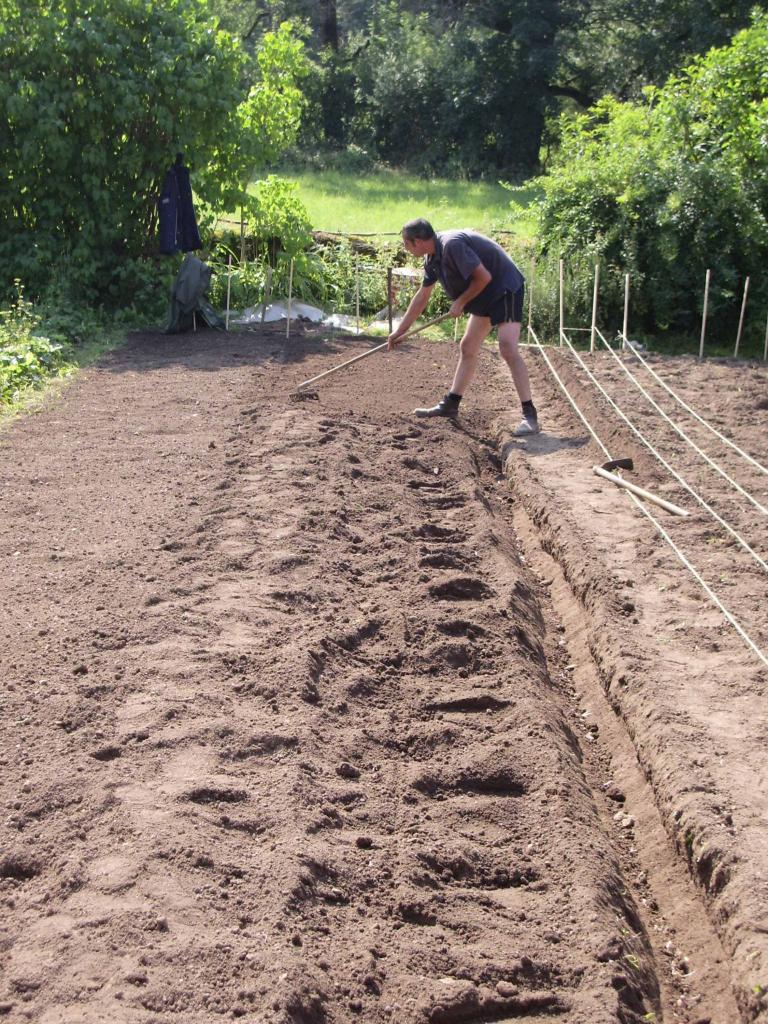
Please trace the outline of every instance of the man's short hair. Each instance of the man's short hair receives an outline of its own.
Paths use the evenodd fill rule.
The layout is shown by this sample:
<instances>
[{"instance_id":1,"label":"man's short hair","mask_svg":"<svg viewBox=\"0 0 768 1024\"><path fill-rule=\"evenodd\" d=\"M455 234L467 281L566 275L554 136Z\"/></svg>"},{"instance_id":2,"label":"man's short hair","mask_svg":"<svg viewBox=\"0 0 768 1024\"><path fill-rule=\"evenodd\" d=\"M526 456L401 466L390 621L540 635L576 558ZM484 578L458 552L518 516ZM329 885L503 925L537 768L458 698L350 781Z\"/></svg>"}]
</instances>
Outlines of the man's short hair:
<instances>
[{"instance_id":1,"label":"man's short hair","mask_svg":"<svg viewBox=\"0 0 768 1024\"><path fill-rule=\"evenodd\" d=\"M408 240L428 240L435 237L435 232L430 223L425 219L421 218L417 218L405 224L401 232L402 236Z\"/></svg>"}]
</instances>

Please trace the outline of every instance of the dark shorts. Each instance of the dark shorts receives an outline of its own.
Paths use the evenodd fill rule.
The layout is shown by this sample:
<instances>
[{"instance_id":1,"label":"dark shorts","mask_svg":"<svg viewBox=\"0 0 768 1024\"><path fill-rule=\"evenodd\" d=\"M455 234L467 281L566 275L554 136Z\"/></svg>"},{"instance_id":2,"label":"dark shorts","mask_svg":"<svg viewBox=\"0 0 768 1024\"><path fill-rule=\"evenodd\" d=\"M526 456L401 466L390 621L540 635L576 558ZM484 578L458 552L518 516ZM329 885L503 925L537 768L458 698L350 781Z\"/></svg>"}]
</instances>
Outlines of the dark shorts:
<instances>
[{"instance_id":1,"label":"dark shorts","mask_svg":"<svg viewBox=\"0 0 768 1024\"><path fill-rule=\"evenodd\" d=\"M516 293L505 292L495 303L485 315L490 316L492 327L506 322L522 323L524 299L524 285Z\"/></svg>"}]
</instances>

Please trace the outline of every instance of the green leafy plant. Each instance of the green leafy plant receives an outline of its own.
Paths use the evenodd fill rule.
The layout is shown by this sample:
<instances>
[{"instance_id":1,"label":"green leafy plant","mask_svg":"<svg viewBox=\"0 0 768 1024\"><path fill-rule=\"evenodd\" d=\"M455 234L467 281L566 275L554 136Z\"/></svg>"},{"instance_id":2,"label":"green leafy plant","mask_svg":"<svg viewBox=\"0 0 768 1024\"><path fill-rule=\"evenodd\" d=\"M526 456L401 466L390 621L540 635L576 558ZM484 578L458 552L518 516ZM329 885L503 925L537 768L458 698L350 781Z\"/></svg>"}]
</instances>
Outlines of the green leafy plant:
<instances>
[{"instance_id":1,"label":"green leafy plant","mask_svg":"<svg viewBox=\"0 0 768 1024\"><path fill-rule=\"evenodd\" d=\"M70 368L65 357L63 345L40 333L41 318L25 298L22 284L17 279L14 283L16 294L15 300L5 309L0 309L0 405L7 405L15 402L30 388L39 387L52 375L67 372Z\"/></svg>"},{"instance_id":2,"label":"green leafy plant","mask_svg":"<svg viewBox=\"0 0 768 1024\"><path fill-rule=\"evenodd\" d=\"M0 290L14 277L21 277L35 297L43 292L54 266L78 301L116 306L135 303L144 278L141 262L155 250L156 200L164 175L178 151L184 151L206 224L214 210L232 209L247 201L246 187L255 170L275 158L296 135L303 105L299 83L306 69L302 42L288 23L265 36L254 62L235 37L218 29L204 0L169 0L157 6L138 0L101 1L53 0L48 4L0 0L0 141L5 169L0 188Z\"/></svg>"},{"instance_id":3,"label":"green leafy plant","mask_svg":"<svg viewBox=\"0 0 768 1024\"><path fill-rule=\"evenodd\" d=\"M647 90L645 103L622 103L607 97L583 115L562 124L562 154L550 173L541 179L540 232L545 255L552 263L563 256L579 283L572 290L569 306L582 321L588 320L590 265L601 262L603 281L612 285L601 291L601 310L615 323L621 323L623 272L631 273L633 323L646 331L694 331L700 324L705 270L711 269L709 311L720 332L735 333L744 281L749 274L752 282L752 309L762 312L748 321L745 335L756 345L763 331L762 311L768 298L768 279L761 272L768 256L768 156L764 143L768 127L768 108L763 75L768 57L768 14L756 14L752 26L737 35L730 46L709 52L657 90Z\"/></svg>"}]
</instances>

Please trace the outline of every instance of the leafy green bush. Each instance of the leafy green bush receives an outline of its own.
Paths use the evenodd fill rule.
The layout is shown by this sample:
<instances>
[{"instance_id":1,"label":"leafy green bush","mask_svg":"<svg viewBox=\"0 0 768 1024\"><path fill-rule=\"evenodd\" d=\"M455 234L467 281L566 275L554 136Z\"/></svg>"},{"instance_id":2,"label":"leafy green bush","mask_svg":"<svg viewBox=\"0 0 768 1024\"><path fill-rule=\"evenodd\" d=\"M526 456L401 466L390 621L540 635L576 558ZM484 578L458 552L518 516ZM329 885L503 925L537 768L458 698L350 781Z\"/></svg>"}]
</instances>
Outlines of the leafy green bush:
<instances>
[{"instance_id":1,"label":"leafy green bush","mask_svg":"<svg viewBox=\"0 0 768 1024\"><path fill-rule=\"evenodd\" d=\"M700 322L705 272L711 268L710 312L721 329L731 335L738 318L744 279L751 275L752 308L761 312L748 325L757 340L768 297L768 278L763 271L768 255L768 153L765 148L768 125L765 68L768 64L768 14L758 14L751 28L739 33L729 47L711 51L657 90L648 90L646 104L619 103L609 98L563 127L562 153L555 168L540 181L545 193L541 205L541 241L550 262L564 256L579 281L569 308L583 320L589 316L591 266L600 259L608 290L601 289L601 309L618 324L621 320L622 288L618 285L624 272L632 274L632 323L648 331L689 331Z\"/></svg>"},{"instance_id":2,"label":"leafy green bush","mask_svg":"<svg viewBox=\"0 0 768 1024\"><path fill-rule=\"evenodd\" d=\"M306 69L301 43L287 24L266 35L254 63L236 38L217 29L205 0L170 0L154 5L141 0L52 0L48 3L2 0L0 23L0 143L5 169L0 186L0 295L15 276L23 279L36 297L42 291L52 267L59 266L80 301L120 305L134 301L144 279L140 260L155 250L156 200L164 175L177 150L185 152L198 198L206 210L233 209L249 202L245 188L256 168L275 158L295 137L303 104L298 82Z\"/></svg>"},{"instance_id":3,"label":"leafy green bush","mask_svg":"<svg viewBox=\"0 0 768 1024\"><path fill-rule=\"evenodd\" d=\"M15 402L28 389L40 386L49 376L65 372L68 368L63 345L52 339L40 334L41 318L24 298L21 282L15 281L17 296L8 308L0 309L0 406Z\"/></svg>"}]
</instances>

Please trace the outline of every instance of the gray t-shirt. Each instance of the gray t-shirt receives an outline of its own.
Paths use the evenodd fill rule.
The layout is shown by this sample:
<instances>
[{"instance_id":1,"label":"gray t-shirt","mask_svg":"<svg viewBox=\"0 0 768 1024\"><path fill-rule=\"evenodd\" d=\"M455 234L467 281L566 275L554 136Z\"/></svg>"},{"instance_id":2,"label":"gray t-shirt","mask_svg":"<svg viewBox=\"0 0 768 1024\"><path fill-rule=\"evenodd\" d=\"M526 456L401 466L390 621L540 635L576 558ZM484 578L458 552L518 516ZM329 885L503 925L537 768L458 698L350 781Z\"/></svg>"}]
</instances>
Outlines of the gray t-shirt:
<instances>
[{"instance_id":1,"label":"gray t-shirt","mask_svg":"<svg viewBox=\"0 0 768 1024\"><path fill-rule=\"evenodd\" d=\"M512 260L496 242L471 229L436 232L435 254L425 257L423 286L429 287L440 281L448 296L454 299L461 295L468 286L473 270L481 264L490 272L491 280L483 291L467 304L465 312L488 316L491 307L506 292L516 293L525 285L523 276Z\"/></svg>"}]
</instances>

